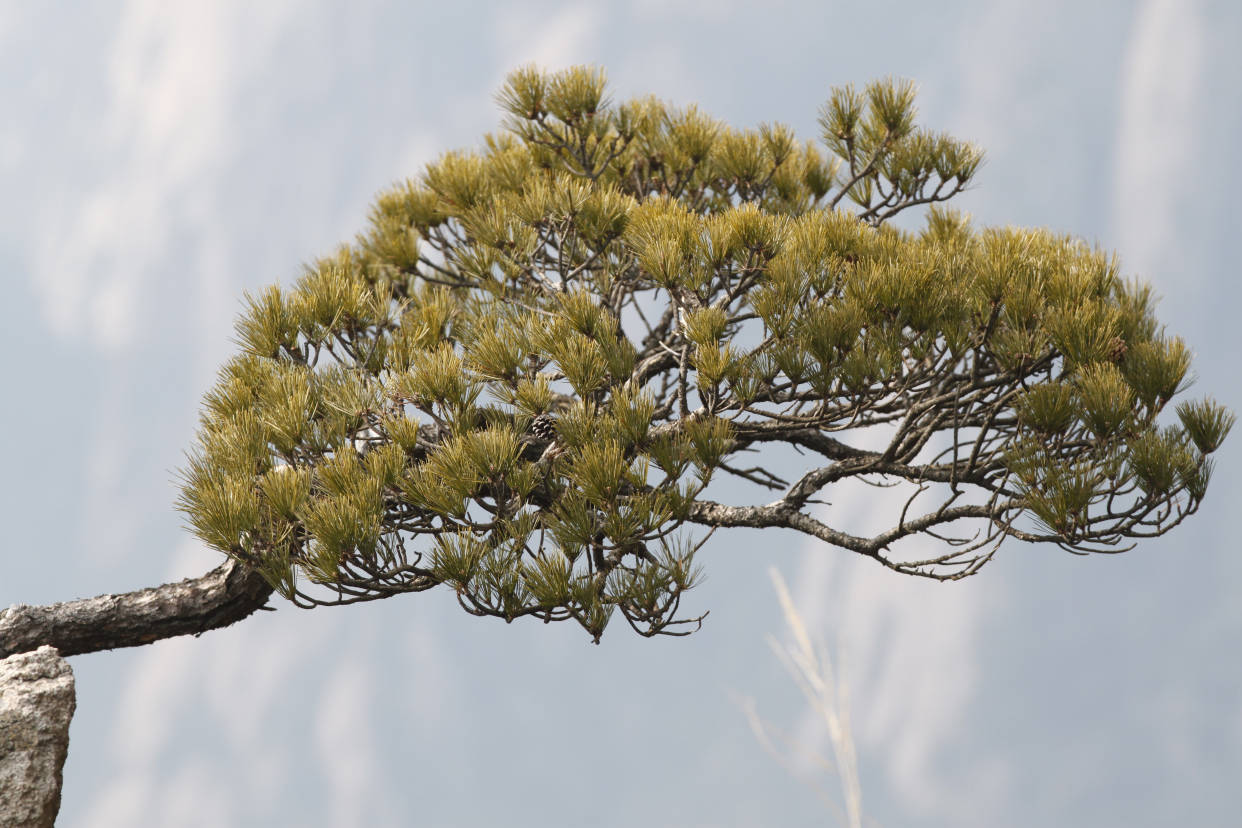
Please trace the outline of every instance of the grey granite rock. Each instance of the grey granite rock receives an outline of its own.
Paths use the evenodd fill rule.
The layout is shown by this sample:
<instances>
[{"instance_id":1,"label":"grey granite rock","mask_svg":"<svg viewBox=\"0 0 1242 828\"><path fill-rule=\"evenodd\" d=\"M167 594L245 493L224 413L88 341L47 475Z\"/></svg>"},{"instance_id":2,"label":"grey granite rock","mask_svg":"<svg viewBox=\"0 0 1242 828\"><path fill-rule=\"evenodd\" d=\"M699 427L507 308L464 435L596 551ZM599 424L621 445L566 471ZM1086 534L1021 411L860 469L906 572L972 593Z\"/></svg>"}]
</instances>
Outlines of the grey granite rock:
<instances>
[{"instance_id":1,"label":"grey granite rock","mask_svg":"<svg viewBox=\"0 0 1242 828\"><path fill-rule=\"evenodd\" d=\"M53 826L59 809L63 769L68 747L68 730L75 707L74 677L69 665L53 647L44 646L30 652L21 653L0 661L0 826L19 828Z\"/></svg>"}]
</instances>

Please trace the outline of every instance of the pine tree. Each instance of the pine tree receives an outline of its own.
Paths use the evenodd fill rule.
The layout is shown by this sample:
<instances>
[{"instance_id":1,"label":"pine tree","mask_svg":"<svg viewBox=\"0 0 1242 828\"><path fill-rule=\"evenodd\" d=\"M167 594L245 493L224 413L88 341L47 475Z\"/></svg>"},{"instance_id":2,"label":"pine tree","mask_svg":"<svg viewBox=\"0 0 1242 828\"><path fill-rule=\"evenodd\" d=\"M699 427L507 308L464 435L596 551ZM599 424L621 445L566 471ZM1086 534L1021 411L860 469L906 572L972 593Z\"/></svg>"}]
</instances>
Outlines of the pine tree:
<instances>
[{"instance_id":1,"label":"pine tree","mask_svg":"<svg viewBox=\"0 0 1242 828\"><path fill-rule=\"evenodd\" d=\"M1121 278L1116 258L1077 239L1036 229L973 228L967 217L939 206L972 183L983 157L973 145L916 126L914 86L894 80L834 89L820 116L824 150L777 124L744 131L650 97L613 104L600 70L580 67L550 75L528 67L511 74L498 97L507 119L476 151L451 152L378 197L365 233L311 266L294 286L251 295L236 328L242 347L205 398L199 440L185 468L180 506L198 536L228 557L226 565L202 579L150 590L166 600L11 608L0 620L0 655L50 642L69 654L227 625L265 604L272 589L299 606L345 604L447 586L474 615L576 621L596 641L618 615L641 635L687 635L703 621L681 613L681 600L701 574L694 557L718 528L789 528L908 575L948 580L975 574L1007 539L1053 544L1074 553L1121 552L1139 538L1163 534L1197 509L1233 414L1209 399L1167 405L1188 385L1190 351L1157 323L1150 287ZM842 531L819 499L846 480L892 485L909 493L888 529L868 537ZM805 466L784 480L765 459L781 446L798 450ZM736 480L747 503L729 506L712 498L721 480ZM898 229L892 218L924 206L921 231ZM936 539L931 557L902 554L920 534ZM756 451L761 464L743 468L740 457Z\"/></svg>"}]
</instances>

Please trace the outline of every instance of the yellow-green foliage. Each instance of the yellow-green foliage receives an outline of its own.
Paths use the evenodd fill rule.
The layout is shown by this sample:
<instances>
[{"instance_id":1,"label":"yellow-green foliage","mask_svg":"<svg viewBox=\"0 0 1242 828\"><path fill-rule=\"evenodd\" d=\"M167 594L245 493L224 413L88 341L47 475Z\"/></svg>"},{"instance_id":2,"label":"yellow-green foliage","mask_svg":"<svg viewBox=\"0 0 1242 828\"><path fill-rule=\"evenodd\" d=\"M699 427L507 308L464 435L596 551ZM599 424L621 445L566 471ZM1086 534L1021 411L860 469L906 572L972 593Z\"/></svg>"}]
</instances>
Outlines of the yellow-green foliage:
<instances>
[{"instance_id":1,"label":"yellow-green foliage","mask_svg":"<svg viewBox=\"0 0 1242 828\"><path fill-rule=\"evenodd\" d=\"M644 634L668 631L680 592L693 584L692 547L672 533L730 454L781 428L831 432L917 417L939 433L970 427L997 435L958 455L962 470L1010 495L1059 541L1072 545L1103 498L1128 488L1145 498L1202 497L1210 464L1234 417L1211 401L1179 404L1180 424L1160 431L1155 417L1185 384L1190 359L1183 343L1160 332L1146 287L1119 279L1116 259L1075 239L1034 229L973 229L965 216L933 205L919 234L896 229L886 221L905 208L944 201L972 180L983 156L972 145L916 127L913 85L891 80L833 90L820 118L827 154L778 123L744 131L650 97L614 105L599 70L580 67L554 74L520 68L499 93L506 129L474 151L447 152L418 175L381 193L356 243L312 264L292 288L271 287L248 299L237 327L241 350L205 398L199 446L186 467L181 507L207 543L260 569L285 595L300 601L353 601L449 583L472 613L577 620L597 638L616 609ZM536 415L556 415L555 444L525 433ZM317 599L297 584L300 575L332 592Z\"/></svg>"}]
</instances>

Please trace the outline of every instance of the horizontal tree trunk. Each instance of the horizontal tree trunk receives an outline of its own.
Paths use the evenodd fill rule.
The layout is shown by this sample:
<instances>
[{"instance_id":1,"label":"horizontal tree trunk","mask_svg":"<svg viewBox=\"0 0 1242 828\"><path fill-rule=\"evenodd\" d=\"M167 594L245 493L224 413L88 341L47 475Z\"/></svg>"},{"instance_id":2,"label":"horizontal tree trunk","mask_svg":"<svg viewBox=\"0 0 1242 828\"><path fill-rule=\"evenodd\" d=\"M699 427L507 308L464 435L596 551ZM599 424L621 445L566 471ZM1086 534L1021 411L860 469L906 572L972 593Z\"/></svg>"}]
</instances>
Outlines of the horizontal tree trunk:
<instances>
[{"instance_id":1,"label":"horizontal tree trunk","mask_svg":"<svg viewBox=\"0 0 1242 828\"><path fill-rule=\"evenodd\" d=\"M64 656L143 645L169 637L199 633L229 625L264 607L273 589L261 576L233 560L229 561L200 577L117 595L108 595L42 606L14 605L0 612L0 659L46 645L54 647Z\"/></svg>"}]
</instances>

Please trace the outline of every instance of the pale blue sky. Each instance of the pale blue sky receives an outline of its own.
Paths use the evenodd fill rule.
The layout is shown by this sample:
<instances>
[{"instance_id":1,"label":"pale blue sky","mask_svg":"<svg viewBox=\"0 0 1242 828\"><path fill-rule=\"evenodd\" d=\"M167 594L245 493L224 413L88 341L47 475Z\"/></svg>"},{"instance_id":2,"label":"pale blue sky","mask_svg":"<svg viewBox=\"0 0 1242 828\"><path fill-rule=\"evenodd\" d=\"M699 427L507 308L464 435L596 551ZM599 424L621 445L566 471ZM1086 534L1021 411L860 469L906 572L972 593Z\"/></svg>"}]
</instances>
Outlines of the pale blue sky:
<instances>
[{"instance_id":1,"label":"pale blue sky","mask_svg":"<svg viewBox=\"0 0 1242 828\"><path fill-rule=\"evenodd\" d=\"M7 390L0 421L9 437L0 505L5 531L0 606L67 599L199 574L218 562L180 527L173 474L193 436L199 398L233 348L231 325L242 291L297 277L299 266L359 231L374 192L451 148L473 144L499 120L492 96L507 71L523 62L604 64L620 97L651 92L742 125L783 120L809 139L830 85L894 74L919 82L922 123L981 143L988 159L962 204L982 224L1046 225L1119 250L1125 271L1150 280L1163 297L1160 317L1196 350L1197 391L1242 410L1236 195L1242 188L1236 144L1242 129L1242 12L1234 2L880 2L384 3L8 3L0 8L0 283ZM1009 546L978 576L953 585L916 582L792 535L747 533L715 538L702 557L709 577L690 603L713 612L697 636L651 642L614 627L596 648L575 628L472 619L439 591L359 607L302 612L286 604L223 632L72 659L79 687L61 826L474 825L825 825L831 813L756 744L732 696L752 696L763 714L814 743L819 737L764 637L784 633L766 567L779 566L818 633L846 650L866 813L883 826L1226 825L1236 819L1242 770L1242 546L1228 521L1242 497L1242 438L1235 434L1219 455L1217 475L1201 513L1170 535L1120 557L1077 559L1051 548ZM860 523L888 521L887 505L848 495L833 504Z\"/></svg>"}]
</instances>

